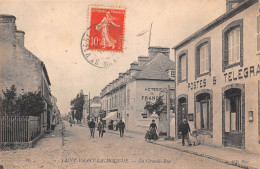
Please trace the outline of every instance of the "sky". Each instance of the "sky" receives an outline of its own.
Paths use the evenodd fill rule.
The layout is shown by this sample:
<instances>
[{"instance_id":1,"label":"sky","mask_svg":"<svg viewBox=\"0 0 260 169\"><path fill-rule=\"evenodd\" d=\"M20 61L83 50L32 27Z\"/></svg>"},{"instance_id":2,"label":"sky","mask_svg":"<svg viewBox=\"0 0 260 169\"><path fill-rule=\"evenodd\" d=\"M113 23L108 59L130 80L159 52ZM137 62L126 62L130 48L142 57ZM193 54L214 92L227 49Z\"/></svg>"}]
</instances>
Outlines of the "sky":
<instances>
[{"instance_id":1,"label":"sky","mask_svg":"<svg viewBox=\"0 0 260 169\"><path fill-rule=\"evenodd\" d=\"M45 63L51 83L51 92L57 99L57 104L62 115L70 111L70 102L82 89L85 95L90 93L91 98L94 96L99 96L102 89L109 83L118 77L118 74L125 71L130 68L130 64L138 59L138 56L148 56L148 50L149 32L140 37L136 35L149 27L153 23L151 34L150 46L162 46L171 48L201 28L221 15L226 11L225 0L127 0L101 0L75 1L71 0L55 1L42 1L38 0L30 1L14 1L0 0L0 13L14 15L16 18L16 23L17 29L25 31L25 47L29 50ZM116 7L126 8L124 43L124 51L120 53L116 64L107 68L98 68L88 63L84 58L81 52L81 40L83 33L87 30L88 26L89 6ZM171 50L170 58L174 60L174 51Z\"/></svg>"}]
</instances>

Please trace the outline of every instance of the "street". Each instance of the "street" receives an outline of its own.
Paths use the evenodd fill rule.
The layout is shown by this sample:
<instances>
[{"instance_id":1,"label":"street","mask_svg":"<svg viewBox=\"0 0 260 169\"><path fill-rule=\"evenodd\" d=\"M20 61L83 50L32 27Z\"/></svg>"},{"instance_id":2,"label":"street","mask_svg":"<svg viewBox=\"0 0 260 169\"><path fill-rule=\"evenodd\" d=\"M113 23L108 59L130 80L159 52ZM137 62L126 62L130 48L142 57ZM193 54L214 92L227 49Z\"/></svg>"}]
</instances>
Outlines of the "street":
<instances>
[{"instance_id":1,"label":"street","mask_svg":"<svg viewBox=\"0 0 260 169\"><path fill-rule=\"evenodd\" d=\"M83 126L73 125L71 128L66 121L65 124L65 137L64 146L62 146L61 129L61 124L56 129L56 130L40 139L33 148L20 150L9 150L0 152L0 162L4 167L5 169L22 168L43 168L47 169L54 168L65 168L69 169L74 168L174 168L178 169L205 168L236 168L236 167L224 164L208 159L189 154L168 148L162 147L145 141L142 135L125 133L125 137L120 138L118 134L114 132L113 133L107 132L105 133L103 138L99 138L97 130L95 133L95 138L90 138L90 133L88 128Z\"/></svg>"}]
</instances>

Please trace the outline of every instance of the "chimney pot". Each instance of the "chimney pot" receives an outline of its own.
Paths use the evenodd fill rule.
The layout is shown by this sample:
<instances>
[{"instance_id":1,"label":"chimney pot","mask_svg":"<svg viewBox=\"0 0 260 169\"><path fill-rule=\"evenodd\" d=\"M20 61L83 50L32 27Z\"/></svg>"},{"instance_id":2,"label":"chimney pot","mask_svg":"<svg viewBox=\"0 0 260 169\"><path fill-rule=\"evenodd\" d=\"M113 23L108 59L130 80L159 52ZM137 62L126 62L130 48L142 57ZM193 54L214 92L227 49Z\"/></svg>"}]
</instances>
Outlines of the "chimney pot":
<instances>
[{"instance_id":1,"label":"chimney pot","mask_svg":"<svg viewBox=\"0 0 260 169\"><path fill-rule=\"evenodd\" d=\"M16 30L15 33L15 37L19 46L22 47L24 47L24 38L25 32L18 30Z\"/></svg>"}]
</instances>

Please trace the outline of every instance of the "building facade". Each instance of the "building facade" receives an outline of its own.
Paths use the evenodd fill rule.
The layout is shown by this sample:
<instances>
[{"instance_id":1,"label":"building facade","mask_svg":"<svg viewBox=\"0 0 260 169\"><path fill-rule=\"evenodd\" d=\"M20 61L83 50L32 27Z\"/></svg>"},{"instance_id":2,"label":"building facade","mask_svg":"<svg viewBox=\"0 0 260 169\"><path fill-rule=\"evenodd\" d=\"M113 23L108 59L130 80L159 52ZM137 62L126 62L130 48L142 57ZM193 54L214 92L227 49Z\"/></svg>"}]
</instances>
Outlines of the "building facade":
<instances>
[{"instance_id":1,"label":"building facade","mask_svg":"<svg viewBox=\"0 0 260 169\"><path fill-rule=\"evenodd\" d=\"M11 15L0 15L0 70L0 86L1 90L4 89L9 88L13 85L15 85L18 94L21 94L25 92L41 92L41 93L45 100L46 106L46 111L42 117L42 122L45 130L50 129L51 107L51 98L50 85L51 85L47 71L46 67L42 61L28 50L24 45L24 37L25 33L23 31L17 30L15 22L16 18Z\"/></svg>"},{"instance_id":2,"label":"building facade","mask_svg":"<svg viewBox=\"0 0 260 169\"><path fill-rule=\"evenodd\" d=\"M152 118L145 108L146 103L149 102L154 103L159 96L165 95L168 85L174 90L174 82L175 76L174 67L174 63L169 57L169 48L157 47L149 47L149 56L142 56L138 57L138 62L134 62L130 64L130 69L123 73L119 73L119 77L109 84L103 89L101 93L101 97L102 111L106 113L106 120L117 120L121 119L125 122L127 131L128 130L139 132L145 132L149 127ZM161 132L166 132L166 124L159 125L163 120L163 117L158 117L157 122L160 127ZM163 99L166 100L165 96Z\"/></svg>"},{"instance_id":3,"label":"building facade","mask_svg":"<svg viewBox=\"0 0 260 169\"><path fill-rule=\"evenodd\" d=\"M250 151L254 151L260 152L259 136L260 132L260 112L259 108L260 104L260 57L259 59L260 43L259 35L260 29L259 4L258 0L253 0L231 1L227 0L227 11L221 16L190 36L174 47L175 51L176 67L176 129L184 118L188 119L192 130L197 130L199 134L199 139L202 144L224 147L233 147ZM177 131L175 136L178 137Z\"/></svg>"}]
</instances>

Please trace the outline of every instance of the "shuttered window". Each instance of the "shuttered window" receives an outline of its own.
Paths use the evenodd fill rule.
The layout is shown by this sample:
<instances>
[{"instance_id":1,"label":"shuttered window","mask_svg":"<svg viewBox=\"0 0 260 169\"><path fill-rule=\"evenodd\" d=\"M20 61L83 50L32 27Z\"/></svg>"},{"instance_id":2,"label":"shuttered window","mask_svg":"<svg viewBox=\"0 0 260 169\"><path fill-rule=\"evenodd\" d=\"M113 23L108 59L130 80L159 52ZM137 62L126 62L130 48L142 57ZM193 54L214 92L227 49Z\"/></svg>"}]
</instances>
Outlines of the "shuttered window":
<instances>
[{"instance_id":1,"label":"shuttered window","mask_svg":"<svg viewBox=\"0 0 260 169\"><path fill-rule=\"evenodd\" d=\"M209 48L208 50L209 46L207 42L206 44L202 45L199 50L200 60L200 74L206 73L209 72Z\"/></svg>"},{"instance_id":2,"label":"shuttered window","mask_svg":"<svg viewBox=\"0 0 260 169\"><path fill-rule=\"evenodd\" d=\"M260 53L260 15L258 16L257 17L257 51L259 51Z\"/></svg>"},{"instance_id":3,"label":"shuttered window","mask_svg":"<svg viewBox=\"0 0 260 169\"><path fill-rule=\"evenodd\" d=\"M185 80L186 78L186 55L182 55L184 56L181 56L180 60L181 64L181 80Z\"/></svg>"},{"instance_id":4,"label":"shuttered window","mask_svg":"<svg viewBox=\"0 0 260 169\"><path fill-rule=\"evenodd\" d=\"M239 62L240 62L240 29L239 27L234 29L228 33L228 61L229 65Z\"/></svg>"},{"instance_id":5,"label":"shuttered window","mask_svg":"<svg viewBox=\"0 0 260 169\"><path fill-rule=\"evenodd\" d=\"M222 61L222 70L224 73L225 69L227 69L236 66L240 65L240 67L243 67L243 19L241 19L232 22L225 27L222 32L223 37L223 42Z\"/></svg>"}]
</instances>

